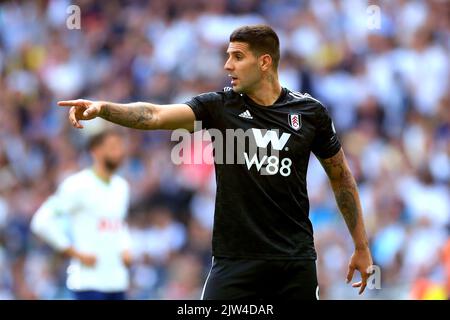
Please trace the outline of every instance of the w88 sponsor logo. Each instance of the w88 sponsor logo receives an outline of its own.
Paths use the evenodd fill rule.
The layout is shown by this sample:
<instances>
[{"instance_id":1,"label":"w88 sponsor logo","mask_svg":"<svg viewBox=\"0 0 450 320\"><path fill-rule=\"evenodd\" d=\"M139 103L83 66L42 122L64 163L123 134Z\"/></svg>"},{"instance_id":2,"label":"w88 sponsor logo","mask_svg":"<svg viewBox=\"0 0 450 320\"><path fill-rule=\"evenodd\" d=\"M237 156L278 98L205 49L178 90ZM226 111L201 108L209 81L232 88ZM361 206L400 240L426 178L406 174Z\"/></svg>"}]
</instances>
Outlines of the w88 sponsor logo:
<instances>
[{"instance_id":1,"label":"w88 sponsor logo","mask_svg":"<svg viewBox=\"0 0 450 320\"><path fill-rule=\"evenodd\" d=\"M280 162L279 151L283 150L289 139L292 134L284 133L279 137L278 130L267 130L264 135L261 129L252 129L253 135L256 145L261 156L259 160L255 152L251 158L247 152L244 153L245 164L247 165L247 169L250 171L254 164L257 170L262 175L274 175L278 173L286 177L291 174L291 170L292 160L289 158L283 158ZM269 142L271 145L271 149L275 154L268 156L265 154L261 155L268 150Z\"/></svg>"}]
</instances>

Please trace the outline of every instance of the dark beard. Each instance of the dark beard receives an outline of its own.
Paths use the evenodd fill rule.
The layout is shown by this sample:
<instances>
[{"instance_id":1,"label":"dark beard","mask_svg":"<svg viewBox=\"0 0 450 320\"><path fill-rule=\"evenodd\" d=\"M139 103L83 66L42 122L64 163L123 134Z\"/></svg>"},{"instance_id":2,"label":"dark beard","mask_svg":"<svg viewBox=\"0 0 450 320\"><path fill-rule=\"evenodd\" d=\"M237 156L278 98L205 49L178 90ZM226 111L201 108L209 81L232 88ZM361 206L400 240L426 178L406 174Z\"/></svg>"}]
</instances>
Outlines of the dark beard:
<instances>
[{"instance_id":1,"label":"dark beard","mask_svg":"<svg viewBox=\"0 0 450 320\"><path fill-rule=\"evenodd\" d=\"M104 159L104 163L105 167L108 171L112 173L116 171L120 164L120 162L116 162L109 159Z\"/></svg>"}]
</instances>

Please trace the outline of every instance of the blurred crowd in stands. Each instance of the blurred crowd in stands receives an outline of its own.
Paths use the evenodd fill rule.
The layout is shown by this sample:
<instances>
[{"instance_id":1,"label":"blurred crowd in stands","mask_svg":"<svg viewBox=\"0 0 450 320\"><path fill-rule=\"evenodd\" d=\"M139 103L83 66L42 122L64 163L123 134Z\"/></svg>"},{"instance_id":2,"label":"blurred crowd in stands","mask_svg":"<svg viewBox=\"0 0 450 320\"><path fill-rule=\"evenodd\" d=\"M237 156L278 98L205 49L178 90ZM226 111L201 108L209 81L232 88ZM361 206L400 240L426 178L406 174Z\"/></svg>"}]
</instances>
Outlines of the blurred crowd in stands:
<instances>
[{"instance_id":1,"label":"blurred crowd in stands","mask_svg":"<svg viewBox=\"0 0 450 320\"><path fill-rule=\"evenodd\" d=\"M156 0L146 1L43 0L37 1L9 1L0 3L0 299L70 299L65 283L67 261L30 233L29 222L36 209L66 176L91 164L84 144L89 136L107 125L102 119L94 120L82 130L73 129L67 120L68 111L56 106L57 100L83 98L120 102L147 101L158 103L181 103L202 92L221 90L230 83L223 66L229 34L239 25L269 23L280 35L282 56L279 71L282 85L296 91L309 93L323 102L329 109L359 187L374 262L381 270L381 289L367 290L361 298L345 281L348 261L353 251L351 239L337 207L325 174L315 157L311 156L308 177L308 188L311 205L310 217L314 225L321 299L447 299L450 295L450 195L449 190L450 158L450 2L442 0L418 1L310 0ZM171 132L124 129L128 143L128 158L120 173L131 183L132 201L128 219L133 242L132 284L128 296L133 299L198 299L211 262L210 252L215 190L214 167L208 164L174 165L171 160ZM69 29L66 24L72 3L78 5L81 13L81 29Z\"/></svg>"}]
</instances>

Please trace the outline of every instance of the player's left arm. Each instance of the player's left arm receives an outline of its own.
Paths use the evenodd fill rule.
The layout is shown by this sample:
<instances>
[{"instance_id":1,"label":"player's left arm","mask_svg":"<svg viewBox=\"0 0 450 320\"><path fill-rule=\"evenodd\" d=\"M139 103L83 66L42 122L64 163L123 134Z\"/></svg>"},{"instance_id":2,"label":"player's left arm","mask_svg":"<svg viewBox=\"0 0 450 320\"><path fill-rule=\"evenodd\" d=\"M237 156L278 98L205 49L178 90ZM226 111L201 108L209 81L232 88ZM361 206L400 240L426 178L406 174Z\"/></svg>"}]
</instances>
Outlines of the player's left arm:
<instances>
[{"instance_id":1,"label":"player's left arm","mask_svg":"<svg viewBox=\"0 0 450 320\"><path fill-rule=\"evenodd\" d=\"M352 287L360 287L359 294L363 292L367 284L367 281L370 275L370 268L373 264L366 233L362 213L362 209L356 182L351 172L342 148L333 156L326 159L318 158L327 174L334 193L337 204L343 216L353 240L355 246L355 250L351 258L348 268L347 283L351 281L355 269L360 272L362 281L353 284Z\"/></svg>"},{"instance_id":2,"label":"player's left arm","mask_svg":"<svg viewBox=\"0 0 450 320\"><path fill-rule=\"evenodd\" d=\"M121 253L121 257L122 261L126 267L130 267L133 263L132 244L131 233L130 235L129 227L125 222L124 225L121 231L120 235Z\"/></svg>"},{"instance_id":3,"label":"player's left arm","mask_svg":"<svg viewBox=\"0 0 450 320\"><path fill-rule=\"evenodd\" d=\"M132 245L132 239L128 223L126 217L126 213L124 213L124 219L123 217L122 227L119 234L120 240L121 258L123 263L126 267L131 267L133 262ZM124 180L124 190L123 194L126 198L127 205L126 212L130 211L130 186L127 181Z\"/></svg>"}]
</instances>

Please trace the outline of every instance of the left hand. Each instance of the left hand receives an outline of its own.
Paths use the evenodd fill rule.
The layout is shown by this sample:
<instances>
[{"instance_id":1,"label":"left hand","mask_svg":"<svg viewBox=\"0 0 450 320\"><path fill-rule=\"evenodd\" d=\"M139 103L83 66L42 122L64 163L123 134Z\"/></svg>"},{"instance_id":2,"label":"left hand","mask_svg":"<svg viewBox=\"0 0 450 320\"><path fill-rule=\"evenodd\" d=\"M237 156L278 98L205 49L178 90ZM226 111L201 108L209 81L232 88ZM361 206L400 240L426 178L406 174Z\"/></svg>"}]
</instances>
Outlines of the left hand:
<instances>
[{"instance_id":1,"label":"left hand","mask_svg":"<svg viewBox=\"0 0 450 320\"><path fill-rule=\"evenodd\" d=\"M361 281L352 284L352 287L356 288L360 288L359 292L360 296L364 291L367 285L367 281L370 275L370 270L373 263L370 251L368 247L363 248L356 248L349 262L347 278L347 284L351 281L353 277L354 271L357 270L361 273Z\"/></svg>"}]
</instances>

